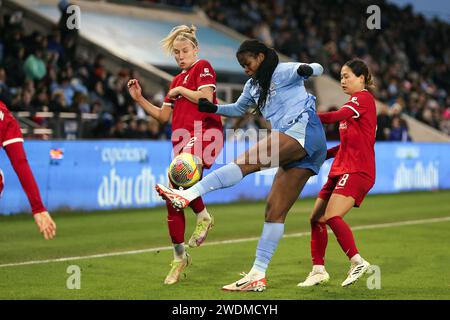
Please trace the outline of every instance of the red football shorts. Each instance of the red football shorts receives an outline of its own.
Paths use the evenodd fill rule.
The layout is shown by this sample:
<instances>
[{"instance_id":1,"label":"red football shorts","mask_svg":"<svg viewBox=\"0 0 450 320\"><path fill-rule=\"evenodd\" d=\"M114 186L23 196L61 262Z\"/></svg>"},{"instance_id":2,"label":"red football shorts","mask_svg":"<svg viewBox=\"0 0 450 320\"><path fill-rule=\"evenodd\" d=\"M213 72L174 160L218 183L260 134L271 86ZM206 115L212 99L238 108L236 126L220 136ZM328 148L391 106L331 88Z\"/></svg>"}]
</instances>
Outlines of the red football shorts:
<instances>
[{"instance_id":1,"label":"red football shorts","mask_svg":"<svg viewBox=\"0 0 450 320\"><path fill-rule=\"evenodd\" d=\"M174 155L177 155L181 153L189 153L196 156L202 160L204 170L205 169L209 169L213 164L220 153L222 149L223 145L223 137L220 141L212 140L214 141L207 140L197 139L197 137L192 137L187 143L182 141L174 145L173 149L174 151Z\"/></svg>"},{"instance_id":2,"label":"red football shorts","mask_svg":"<svg viewBox=\"0 0 450 320\"><path fill-rule=\"evenodd\" d=\"M351 173L333 177L328 177L328 180L322 188L317 197L326 200L330 199L330 198L333 193L352 197L355 201L354 207L359 207L367 194L374 185L374 181L363 174L359 173Z\"/></svg>"}]
</instances>

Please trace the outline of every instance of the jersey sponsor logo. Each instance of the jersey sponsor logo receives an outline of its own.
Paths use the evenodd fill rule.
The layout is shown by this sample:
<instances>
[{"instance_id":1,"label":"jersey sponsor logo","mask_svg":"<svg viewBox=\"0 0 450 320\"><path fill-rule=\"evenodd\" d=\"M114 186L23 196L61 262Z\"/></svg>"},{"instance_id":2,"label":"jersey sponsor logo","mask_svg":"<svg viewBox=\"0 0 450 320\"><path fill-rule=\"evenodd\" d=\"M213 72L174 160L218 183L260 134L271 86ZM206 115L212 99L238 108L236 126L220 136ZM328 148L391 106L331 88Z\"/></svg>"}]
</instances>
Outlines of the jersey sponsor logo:
<instances>
[{"instance_id":1,"label":"jersey sponsor logo","mask_svg":"<svg viewBox=\"0 0 450 320\"><path fill-rule=\"evenodd\" d=\"M204 72L200 74L201 79L203 77L212 77L214 76L210 73L209 68L204 68Z\"/></svg>"},{"instance_id":2,"label":"jersey sponsor logo","mask_svg":"<svg viewBox=\"0 0 450 320\"><path fill-rule=\"evenodd\" d=\"M4 114L1 110L0 112L0 120L3 121L4 119Z\"/></svg>"},{"instance_id":3,"label":"jersey sponsor logo","mask_svg":"<svg viewBox=\"0 0 450 320\"><path fill-rule=\"evenodd\" d=\"M358 106L359 106L359 102L357 101L357 97L353 97L351 98L351 102L352 102Z\"/></svg>"}]
</instances>

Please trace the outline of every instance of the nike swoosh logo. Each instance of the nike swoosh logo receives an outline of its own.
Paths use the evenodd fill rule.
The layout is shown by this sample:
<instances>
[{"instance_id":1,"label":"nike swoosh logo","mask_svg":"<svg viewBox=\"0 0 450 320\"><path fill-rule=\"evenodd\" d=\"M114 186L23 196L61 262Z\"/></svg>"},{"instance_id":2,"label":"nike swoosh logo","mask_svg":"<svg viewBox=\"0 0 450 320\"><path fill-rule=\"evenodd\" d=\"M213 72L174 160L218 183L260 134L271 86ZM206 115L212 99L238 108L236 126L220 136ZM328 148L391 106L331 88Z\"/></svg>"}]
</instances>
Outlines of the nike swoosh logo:
<instances>
[{"instance_id":1,"label":"nike swoosh logo","mask_svg":"<svg viewBox=\"0 0 450 320\"><path fill-rule=\"evenodd\" d=\"M236 287L240 287L250 282L248 281L241 283L236 283Z\"/></svg>"},{"instance_id":2,"label":"nike swoosh logo","mask_svg":"<svg viewBox=\"0 0 450 320\"><path fill-rule=\"evenodd\" d=\"M196 172L197 170L197 169L196 167L192 173L188 173L187 175L188 179L192 179L192 178Z\"/></svg>"}]
</instances>

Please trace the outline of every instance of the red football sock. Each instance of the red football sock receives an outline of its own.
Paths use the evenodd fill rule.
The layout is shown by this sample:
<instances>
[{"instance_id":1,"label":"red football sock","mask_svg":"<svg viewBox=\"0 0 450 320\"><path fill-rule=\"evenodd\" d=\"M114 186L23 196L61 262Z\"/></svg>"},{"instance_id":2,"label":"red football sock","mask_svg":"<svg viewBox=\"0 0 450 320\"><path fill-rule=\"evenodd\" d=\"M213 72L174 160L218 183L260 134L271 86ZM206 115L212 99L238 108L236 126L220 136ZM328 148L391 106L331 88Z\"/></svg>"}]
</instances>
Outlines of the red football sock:
<instances>
[{"instance_id":1,"label":"red football sock","mask_svg":"<svg viewBox=\"0 0 450 320\"><path fill-rule=\"evenodd\" d=\"M185 218L184 211L173 208L171 204L166 200L166 204L168 212L168 227L170 236L173 244L179 244L184 242L185 226Z\"/></svg>"},{"instance_id":2,"label":"red football sock","mask_svg":"<svg viewBox=\"0 0 450 320\"><path fill-rule=\"evenodd\" d=\"M311 253L313 265L324 265L324 258L328 240L328 237L326 225L327 224L323 223L316 222L311 224Z\"/></svg>"},{"instance_id":3,"label":"red football sock","mask_svg":"<svg viewBox=\"0 0 450 320\"><path fill-rule=\"evenodd\" d=\"M329 225L336 237L338 242L345 253L349 258L349 259L358 253L355 243L354 239L353 234L350 228L343 219L339 216L335 216L327 220L327 224Z\"/></svg>"},{"instance_id":4,"label":"red football sock","mask_svg":"<svg viewBox=\"0 0 450 320\"><path fill-rule=\"evenodd\" d=\"M198 197L189 203L189 205L196 214L197 214L204 210L205 206L203 202L202 197Z\"/></svg>"}]
</instances>

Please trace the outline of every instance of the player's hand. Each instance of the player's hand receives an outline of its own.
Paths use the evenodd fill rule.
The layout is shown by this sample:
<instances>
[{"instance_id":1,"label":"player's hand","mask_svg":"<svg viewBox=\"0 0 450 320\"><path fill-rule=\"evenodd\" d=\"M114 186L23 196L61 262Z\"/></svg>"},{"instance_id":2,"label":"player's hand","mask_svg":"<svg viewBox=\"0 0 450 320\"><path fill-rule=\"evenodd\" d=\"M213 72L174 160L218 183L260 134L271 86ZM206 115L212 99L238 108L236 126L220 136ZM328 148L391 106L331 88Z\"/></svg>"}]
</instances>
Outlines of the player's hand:
<instances>
[{"instance_id":1,"label":"player's hand","mask_svg":"<svg viewBox=\"0 0 450 320\"><path fill-rule=\"evenodd\" d=\"M218 108L216 104L211 103L208 99L204 98L200 98L198 101L198 110L201 112L212 113L216 113Z\"/></svg>"},{"instance_id":2,"label":"player's hand","mask_svg":"<svg viewBox=\"0 0 450 320\"><path fill-rule=\"evenodd\" d=\"M173 88L168 92L168 96L170 99L174 99L178 98L181 94L181 91L183 87L179 86L174 88Z\"/></svg>"},{"instance_id":3,"label":"player's hand","mask_svg":"<svg viewBox=\"0 0 450 320\"><path fill-rule=\"evenodd\" d=\"M312 67L307 64L302 64L298 67L297 72L300 76L306 77L310 77L313 73L313 71Z\"/></svg>"},{"instance_id":4,"label":"player's hand","mask_svg":"<svg viewBox=\"0 0 450 320\"><path fill-rule=\"evenodd\" d=\"M56 225L50 215L47 211L46 211L35 214L34 215L34 219L39 229L40 233L42 233L44 237L46 240L50 240L54 238L56 234Z\"/></svg>"},{"instance_id":5,"label":"player's hand","mask_svg":"<svg viewBox=\"0 0 450 320\"><path fill-rule=\"evenodd\" d=\"M129 92L131 96L135 101L139 100L142 96L142 90L137 79L130 79L127 84Z\"/></svg>"}]
</instances>

